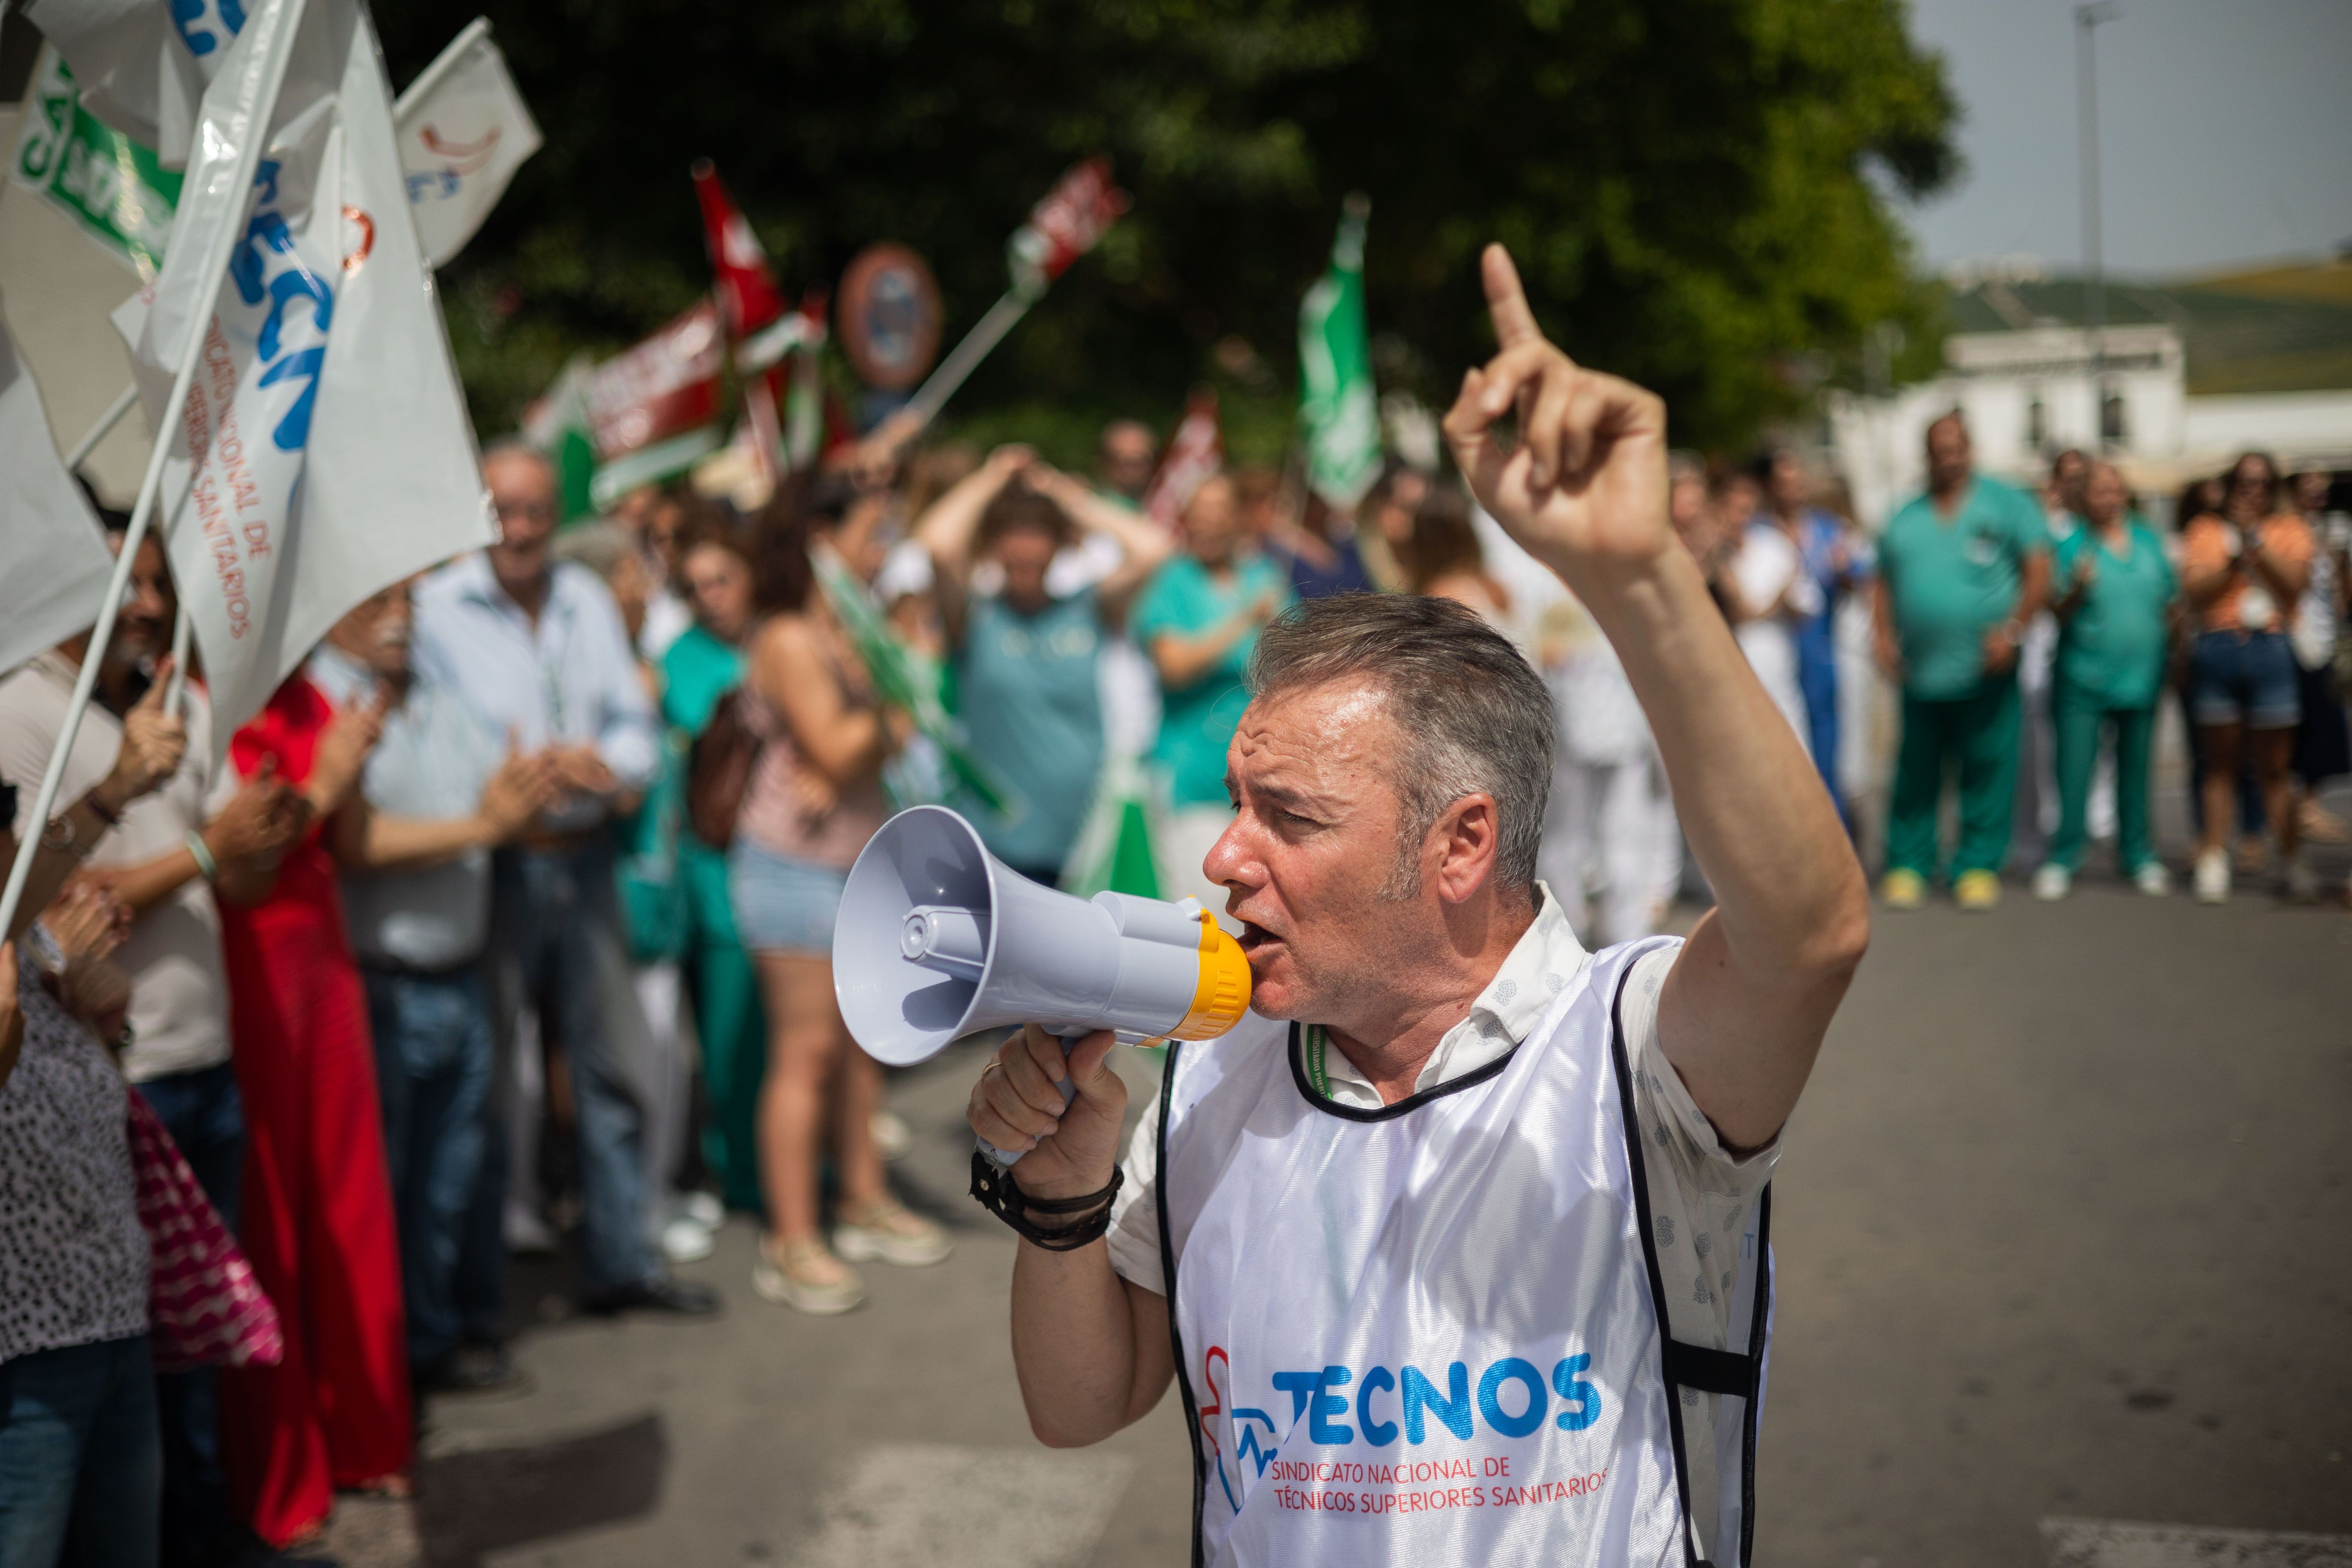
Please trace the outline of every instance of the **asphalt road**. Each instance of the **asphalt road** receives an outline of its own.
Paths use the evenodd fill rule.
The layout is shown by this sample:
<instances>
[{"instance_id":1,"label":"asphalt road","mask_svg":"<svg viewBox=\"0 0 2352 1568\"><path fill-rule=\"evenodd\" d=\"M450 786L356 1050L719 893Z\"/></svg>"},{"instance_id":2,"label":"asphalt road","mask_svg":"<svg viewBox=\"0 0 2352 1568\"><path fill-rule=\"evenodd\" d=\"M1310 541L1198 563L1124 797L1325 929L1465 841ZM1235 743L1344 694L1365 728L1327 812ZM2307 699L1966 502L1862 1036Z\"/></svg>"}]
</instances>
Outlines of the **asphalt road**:
<instances>
[{"instance_id":1,"label":"asphalt road","mask_svg":"<svg viewBox=\"0 0 2352 1568\"><path fill-rule=\"evenodd\" d=\"M2341 908L2287 910L2251 896L2215 910L2092 882L2063 906L2034 905L2019 889L1989 918L1941 909L1885 920L1790 1133L1775 1205L1780 1298L1759 1478L1759 1562L1777 1565L1926 1568L2352 1563L2352 1268L2344 1259L2352 1194L2352 921ZM961 1098L979 1059L961 1052L898 1079L894 1095L920 1144L898 1171L910 1197L958 1227L957 1256L933 1270L869 1269L870 1304L845 1319L807 1320L758 1301L748 1286L752 1231L732 1220L714 1258L686 1269L728 1294L718 1323L543 1321L517 1342L537 1388L520 1398L436 1405L414 1519L351 1508L337 1533L344 1563L454 1565L925 1564L1121 1568L1184 1561L1190 1457L1174 1399L1110 1444L1078 1454L1047 1452L1024 1430L1004 1329L1012 1238L965 1198ZM522 1277L527 1297L559 1293L546 1271ZM2261 1533L2194 1535L2098 1521Z\"/></svg>"}]
</instances>

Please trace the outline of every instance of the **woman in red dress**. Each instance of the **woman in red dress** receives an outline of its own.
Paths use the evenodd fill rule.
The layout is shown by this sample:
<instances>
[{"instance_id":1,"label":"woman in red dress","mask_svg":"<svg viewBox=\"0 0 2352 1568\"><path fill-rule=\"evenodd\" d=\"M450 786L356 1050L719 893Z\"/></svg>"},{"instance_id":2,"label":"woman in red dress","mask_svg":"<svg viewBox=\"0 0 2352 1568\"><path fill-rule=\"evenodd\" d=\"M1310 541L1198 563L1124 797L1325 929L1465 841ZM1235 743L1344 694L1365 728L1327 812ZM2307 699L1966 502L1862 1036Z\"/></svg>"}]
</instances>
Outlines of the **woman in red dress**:
<instances>
[{"instance_id":1,"label":"woman in red dress","mask_svg":"<svg viewBox=\"0 0 2352 1568\"><path fill-rule=\"evenodd\" d=\"M365 808L354 786L382 723L379 706L338 710L299 672L233 740L231 760L247 779L270 769L298 787L311 820L284 858L268 895L242 907L223 899L223 942L230 986L234 1059L248 1126L241 1237L258 1280L278 1310L286 1333L280 1364L224 1371L222 1429L232 1493L255 1533L278 1549L321 1531L339 1488L406 1493L413 1436L398 1252L364 991L345 932L335 868L366 836Z\"/></svg>"}]
</instances>

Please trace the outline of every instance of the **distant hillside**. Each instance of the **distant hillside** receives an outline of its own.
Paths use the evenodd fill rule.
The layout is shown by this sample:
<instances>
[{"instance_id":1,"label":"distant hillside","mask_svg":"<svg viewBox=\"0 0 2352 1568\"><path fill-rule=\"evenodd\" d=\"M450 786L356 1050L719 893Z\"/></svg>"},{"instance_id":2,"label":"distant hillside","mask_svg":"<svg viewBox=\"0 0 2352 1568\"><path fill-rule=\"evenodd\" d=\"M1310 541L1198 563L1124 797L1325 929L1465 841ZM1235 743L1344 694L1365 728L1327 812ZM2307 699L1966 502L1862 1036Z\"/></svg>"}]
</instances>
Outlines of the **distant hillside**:
<instances>
[{"instance_id":1,"label":"distant hillside","mask_svg":"<svg viewBox=\"0 0 2352 1568\"><path fill-rule=\"evenodd\" d=\"M2194 395L2266 393L2352 388L2352 262L2340 259L2190 279L2166 284L2110 280L2106 289L2106 320L2111 326L2169 322L2182 334L2187 358L2188 390ZM1958 332L1998 331L2042 325L2080 326L2085 321L2083 280L2061 276L2034 281L1988 279L1954 293L1949 305L1949 330Z\"/></svg>"}]
</instances>

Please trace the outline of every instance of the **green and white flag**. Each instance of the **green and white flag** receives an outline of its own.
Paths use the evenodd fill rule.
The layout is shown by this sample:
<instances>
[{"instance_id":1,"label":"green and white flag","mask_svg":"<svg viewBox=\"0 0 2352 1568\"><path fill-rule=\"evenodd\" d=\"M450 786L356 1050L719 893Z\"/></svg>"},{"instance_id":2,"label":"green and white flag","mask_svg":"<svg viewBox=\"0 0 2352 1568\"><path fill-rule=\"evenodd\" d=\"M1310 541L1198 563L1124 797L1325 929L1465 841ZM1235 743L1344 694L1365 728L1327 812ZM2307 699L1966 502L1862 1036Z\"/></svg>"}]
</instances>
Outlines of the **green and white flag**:
<instances>
[{"instance_id":1,"label":"green and white flag","mask_svg":"<svg viewBox=\"0 0 2352 1568\"><path fill-rule=\"evenodd\" d=\"M1382 458L1378 405L1371 370L1362 271L1369 199L1359 193L1347 197L1328 270L1305 296L1300 314L1301 418L1307 432L1307 475L1310 488L1336 510L1351 510L1377 479Z\"/></svg>"},{"instance_id":2,"label":"green and white flag","mask_svg":"<svg viewBox=\"0 0 2352 1568\"><path fill-rule=\"evenodd\" d=\"M1161 868L1154 826L1162 809L1141 763L1134 756L1116 752L1106 755L1086 817L1064 862L1061 878L1061 889L1084 899L1107 889L1156 900L1165 896L1163 889L1180 885Z\"/></svg>"},{"instance_id":3,"label":"green and white flag","mask_svg":"<svg viewBox=\"0 0 2352 1568\"><path fill-rule=\"evenodd\" d=\"M817 584L865 666L880 701L908 712L918 733L937 748L947 773L943 780L927 781L905 774L886 778L899 808L923 803L931 783L961 784L986 808L1009 822L1018 819L1026 807L1015 792L994 770L970 752L960 721L947 711L944 700L944 672L939 661L906 642L893 628L868 590L828 548L809 552Z\"/></svg>"},{"instance_id":4,"label":"green and white flag","mask_svg":"<svg viewBox=\"0 0 2352 1568\"><path fill-rule=\"evenodd\" d=\"M54 47L44 47L26 93L22 128L10 167L10 177L68 216L83 232L148 280L161 268L184 174L163 167L155 152L108 125L80 105L79 91L65 60Z\"/></svg>"},{"instance_id":5,"label":"green and white flag","mask_svg":"<svg viewBox=\"0 0 2352 1568\"><path fill-rule=\"evenodd\" d=\"M559 479L559 505L562 521L568 522L594 511L592 486L598 460L587 401L587 389L593 369L592 359L584 353L574 355L547 391L524 409L520 434L552 462Z\"/></svg>"}]
</instances>

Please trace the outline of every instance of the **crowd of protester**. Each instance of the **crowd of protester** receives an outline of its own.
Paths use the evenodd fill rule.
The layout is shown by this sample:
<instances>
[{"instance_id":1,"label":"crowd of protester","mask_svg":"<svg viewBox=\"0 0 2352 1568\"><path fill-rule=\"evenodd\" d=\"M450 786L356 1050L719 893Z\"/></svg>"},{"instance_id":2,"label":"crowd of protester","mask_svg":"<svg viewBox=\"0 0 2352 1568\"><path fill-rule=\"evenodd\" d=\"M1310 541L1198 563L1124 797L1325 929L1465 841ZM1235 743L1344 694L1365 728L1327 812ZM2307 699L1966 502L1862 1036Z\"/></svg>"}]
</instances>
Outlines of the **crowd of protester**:
<instances>
[{"instance_id":1,"label":"crowd of protester","mask_svg":"<svg viewBox=\"0 0 2352 1568\"><path fill-rule=\"evenodd\" d=\"M1455 598L1517 638L1553 688L1560 722L1541 872L1580 936L1596 946L1658 930L1684 889L1685 854L1654 742L1610 644L1559 581L1525 561L1446 476L1392 461L1354 508L1338 509L1272 469L1220 472L1181 499L1172 533L1146 515L1155 437L1128 420L1108 426L1091 478L1062 472L1025 447L913 450L892 423L747 511L680 486L630 495L606 518L560 527L556 475L539 452L501 441L483 459L500 542L359 605L217 757L201 678L167 705L174 587L151 538L108 647L73 637L0 680L0 819L38 845L14 949L0 952L0 1560L204 1563L316 1536L341 1490L406 1492L423 1396L511 1389L509 1257L569 1245L583 1311L709 1315L717 1294L669 1270L709 1254L722 1206L758 1215L757 1294L807 1314L856 1308L863 1265L926 1266L949 1256L948 1234L894 1196L887 1168L909 1137L835 1005L832 937L847 869L894 807L932 798L963 808L1001 860L1039 882L1074 884L1107 790L1140 780L1158 891L1223 909L1200 864L1229 816L1223 766L1258 634L1298 599L1377 591ZM1891 690L1893 777L1882 805L1885 904L1912 910L1945 880L1962 909L1990 908L2021 847L2037 897L2066 897L2099 837L2143 893L2170 887L2151 829L2150 768L2163 694L2179 700L2195 769L2193 888L2208 902L2266 863L2293 897L2316 890L2304 843L2344 838L2316 789L2351 766L2336 675L2352 531L2320 474L2286 480L2258 453L2180 497L2168 534L2145 520L2114 464L2063 453L2039 498L1978 472L1957 415L1928 430L1927 489L1871 531L1792 449L1726 469L1674 458L1670 513L1764 687L1808 749L1864 854ZM121 1110L125 1078L236 1239L284 1330L277 1356L169 1356L152 1312L145 1170ZM99 674L51 823L26 820L80 665ZM1957 786L1957 844L1941 842L1946 785Z\"/></svg>"}]
</instances>

